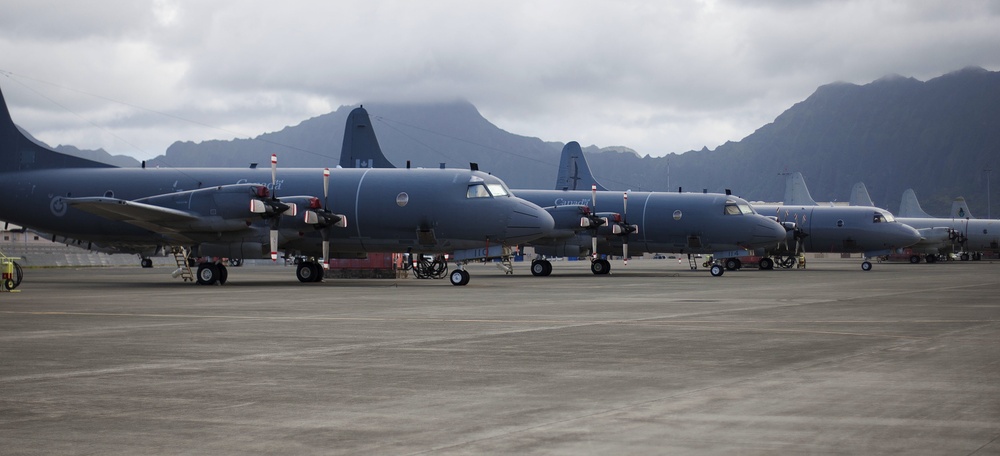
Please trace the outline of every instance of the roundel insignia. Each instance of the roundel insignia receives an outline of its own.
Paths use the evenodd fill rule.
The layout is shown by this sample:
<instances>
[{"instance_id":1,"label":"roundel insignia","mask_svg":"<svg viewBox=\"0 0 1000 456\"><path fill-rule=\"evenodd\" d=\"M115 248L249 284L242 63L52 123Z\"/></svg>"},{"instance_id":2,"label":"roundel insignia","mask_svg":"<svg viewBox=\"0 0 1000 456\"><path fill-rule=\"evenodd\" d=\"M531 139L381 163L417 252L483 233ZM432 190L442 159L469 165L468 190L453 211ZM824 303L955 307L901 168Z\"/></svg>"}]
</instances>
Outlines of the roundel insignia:
<instances>
[{"instance_id":1,"label":"roundel insignia","mask_svg":"<svg viewBox=\"0 0 1000 456\"><path fill-rule=\"evenodd\" d=\"M58 217L61 217L65 215L68 207L65 202L61 196L56 196L51 199L50 204L50 210L52 214Z\"/></svg>"},{"instance_id":2,"label":"roundel insignia","mask_svg":"<svg viewBox=\"0 0 1000 456\"><path fill-rule=\"evenodd\" d=\"M400 192L396 197L396 204L401 207L403 207L407 205L409 200L408 194L405 192Z\"/></svg>"}]
</instances>

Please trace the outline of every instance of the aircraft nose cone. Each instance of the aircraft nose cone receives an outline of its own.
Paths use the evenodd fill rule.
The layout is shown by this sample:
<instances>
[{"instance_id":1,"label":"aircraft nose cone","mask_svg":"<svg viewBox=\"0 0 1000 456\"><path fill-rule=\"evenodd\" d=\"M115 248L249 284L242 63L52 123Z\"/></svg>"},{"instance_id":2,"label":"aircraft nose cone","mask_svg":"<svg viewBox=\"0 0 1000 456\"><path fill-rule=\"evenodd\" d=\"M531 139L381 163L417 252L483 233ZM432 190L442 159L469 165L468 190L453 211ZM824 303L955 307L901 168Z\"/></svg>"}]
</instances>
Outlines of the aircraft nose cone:
<instances>
[{"instance_id":1,"label":"aircraft nose cone","mask_svg":"<svg viewBox=\"0 0 1000 456\"><path fill-rule=\"evenodd\" d=\"M539 206L518 198L514 198L514 203L506 230L506 243L511 244L525 243L549 235L553 232L555 223L551 215Z\"/></svg>"},{"instance_id":2,"label":"aircraft nose cone","mask_svg":"<svg viewBox=\"0 0 1000 456\"><path fill-rule=\"evenodd\" d=\"M750 247L764 247L774 245L785 240L787 233L786 229L779 223L768 217L761 216L757 216L757 225L753 228L750 243Z\"/></svg>"},{"instance_id":3,"label":"aircraft nose cone","mask_svg":"<svg viewBox=\"0 0 1000 456\"><path fill-rule=\"evenodd\" d=\"M918 231L908 225L900 223L896 223L898 229L893 238L891 243L893 248L901 248L910 246L919 242L923 238Z\"/></svg>"}]
</instances>

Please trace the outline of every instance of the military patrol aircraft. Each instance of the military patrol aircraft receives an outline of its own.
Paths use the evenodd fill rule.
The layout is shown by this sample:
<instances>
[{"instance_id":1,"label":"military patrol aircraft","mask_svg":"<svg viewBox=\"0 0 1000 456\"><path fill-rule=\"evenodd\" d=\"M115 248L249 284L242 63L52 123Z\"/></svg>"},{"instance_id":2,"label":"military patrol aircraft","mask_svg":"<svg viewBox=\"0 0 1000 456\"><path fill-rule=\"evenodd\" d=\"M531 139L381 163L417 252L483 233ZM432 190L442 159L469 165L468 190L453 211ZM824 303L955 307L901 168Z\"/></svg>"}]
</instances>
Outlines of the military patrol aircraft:
<instances>
[{"instance_id":1,"label":"military patrol aircraft","mask_svg":"<svg viewBox=\"0 0 1000 456\"><path fill-rule=\"evenodd\" d=\"M514 189L514 194L545 208L555 219L555 232L529 242L538 255L574 257L592 255L591 271L595 274L608 274L611 266L609 260L597 258L597 254L622 255L626 263L631 245L648 252L711 253L721 258L745 254L747 250L776 244L786 238L785 228L769 218L756 213L746 201L731 195L717 194L648 192L615 192L599 190L578 144L572 141L564 149L557 190ZM363 108L357 108L349 115L348 129L354 130L353 134L370 136L362 140L355 137L352 150L346 142L342 154L350 158L348 163L387 163L377 141L367 113ZM540 257L531 262L531 273L537 276L548 276L553 269L550 262ZM722 275L724 268L714 264L711 271L714 276ZM588 188L592 191L571 190ZM359 144L367 148L359 151Z\"/></svg>"},{"instance_id":2,"label":"military patrol aircraft","mask_svg":"<svg viewBox=\"0 0 1000 456\"><path fill-rule=\"evenodd\" d=\"M934 263L943 255L957 254L958 258L964 261L972 259L981 259L983 252L1000 250L1000 219L977 219L972 217L964 198L958 197L952 203L951 218L937 218L929 215L921 207L913 189L907 189L902 196L897 221L913 227L921 234L921 240L909 247L910 253L909 262L919 263L922 255L926 263ZM857 198L852 198L852 202L871 201L864 183L857 183L853 192L858 194Z\"/></svg>"},{"instance_id":3,"label":"military patrol aircraft","mask_svg":"<svg viewBox=\"0 0 1000 456\"><path fill-rule=\"evenodd\" d=\"M779 248L760 252L781 262L786 262L789 254L797 256L802 252L863 253L861 268L867 272L873 267L868 258L884 255L920 241L920 234L909 226L898 222L890 212L876 207L844 206L821 206L813 200L801 174L796 172L786 175L785 203L778 204L753 203L754 208L762 214L774 214L778 221L787 224L790 228L788 241Z\"/></svg>"},{"instance_id":4,"label":"military patrol aircraft","mask_svg":"<svg viewBox=\"0 0 1000 456\"><path fill-rule=\"evenodd\" d=\"M466 170L368 169L278 169L273 154L271 169L193 168L121 168L62 154L33 142L16 128L0 92L0 192L0 213L4 220L85 248L146 254L172 247L186 247L198 262L197 281L202 284L225 283L229 274L219 258L247 259L277 257L279 251L300 260L295 273L301 282L319 281L324 273L322 263L332 257L357 258L368 252L451 252L459 266L450 276L453 285L466 285L470 276L462 266L468 259L498 256L497 248L549 236L555 222L549 213L534 204L513 196L502 180L484 173Z\"/></svg>"}]
</instances>

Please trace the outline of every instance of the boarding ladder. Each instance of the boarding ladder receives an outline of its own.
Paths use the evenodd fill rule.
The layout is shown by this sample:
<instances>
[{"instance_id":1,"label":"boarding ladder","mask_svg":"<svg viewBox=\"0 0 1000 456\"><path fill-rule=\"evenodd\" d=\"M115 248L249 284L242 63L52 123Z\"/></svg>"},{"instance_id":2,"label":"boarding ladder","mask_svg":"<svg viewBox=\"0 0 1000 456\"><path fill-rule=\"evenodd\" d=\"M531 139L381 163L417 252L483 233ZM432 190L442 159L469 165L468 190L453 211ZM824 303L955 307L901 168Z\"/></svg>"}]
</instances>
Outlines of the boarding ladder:
<instances>
[{"instance_id":1,"label":"boarding ladder","mask_svg":"<svg viewBox=\"0 0 1000 456\"><path fill-rule=\"evenodd\" d=\"M689 262L689 266L691 270L697 270L698 268L698 263L696 258L691 254L687 254L687 257Z\"/></svg>"},{"instance_id":2,"label":"boarding ladder","mask_svg":"<svg viewBox=\"0 0 1000 456\"><path fill-rule=\"evenodd\" d=\"M190 281L194 281L194 275L188 261L188 253L184 247L172 247L171 251L178 267L179 275L175 275L175 277L181 277L185 282Z\"/></svg>"}]
</instances>

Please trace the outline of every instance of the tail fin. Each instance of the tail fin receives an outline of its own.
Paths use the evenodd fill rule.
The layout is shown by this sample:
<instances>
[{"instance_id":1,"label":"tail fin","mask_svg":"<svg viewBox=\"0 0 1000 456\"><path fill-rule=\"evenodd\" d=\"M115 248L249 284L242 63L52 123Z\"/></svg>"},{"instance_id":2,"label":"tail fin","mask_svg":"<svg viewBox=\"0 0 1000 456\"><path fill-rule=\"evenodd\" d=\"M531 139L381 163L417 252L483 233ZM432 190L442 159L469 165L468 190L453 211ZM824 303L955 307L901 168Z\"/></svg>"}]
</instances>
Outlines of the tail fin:
<instances>
[{"instance_id":1,"label":"tail fin","mask_svg":"<svg viewBox=\"0 0 1000 456\"><path fill-rule=\"evenodd\" d=\"M818 206L811 196L805 183L803 176L798 172L786 174L786 186L783 205L810 206Z\"/></svg>"},{"instance_id":2,"label":"tail fin","mask_svg":"<svg viewBox=\"0 0 1000 456\"><path fill-rule=\"evenodd\" d=\"M958 197L954 199L951 210L951 218L958 218L962 219L969 218L974 218L971 213L965 200L964 197Z\"/></svg>"},{"instance_id":3,"label":"tail fin","mask_svg":"<svg viewBox=\"0 0 1000 456\"><path fill-rule=\"evenodd\" d=\"M60 153L38 144L23 134L14 123L11 116L2 93L0 91L0 172L41 169L64 168L91 168L114 167L110 165Z\"/></svg>"},{"instance_id":4,"label":"tail fin","mask_svg":"<svg viewBox=\"0 0 1000 456\"><path fill-rule=\"evenodd\" d=\"M904 191L902 196L899 210L898 217L913 218L933 218L922 209L913 190L911 188Z\"/></svg>"},{"instance_id":5,"label":"tail fin","mask_svg":"<svg viewBox=\"0 0 1000 456\"><path fill-rule=\"evenodd\" d=\"M849 203L850 206L874 206L866 187L862 181L853 185L852 192Z\"/></svg>"},{"instance_id":6,"label":"tail fin","mask_svg":"<svg viewBox=\"0 0 1000 456\"><path fill-rule=\"evenodd\" d=\"M597 185L597 190L604 191L608 190L594 178L579 143L575 141L571 141L563 147L560 161L555 189L558 190L589 190L592 185Z\"/></svg>"},{"instance_id":7,"label":"tail fin","mask_svg":"<svg viewBox=\"0 0 1000 456\"><path fill-rule=\"evenodd\" d=\"M380 147L367 111L362 106L350 112L346 123L339 167L345 168L396 168L385 156Z\"/></svg>"}]
</instances>

